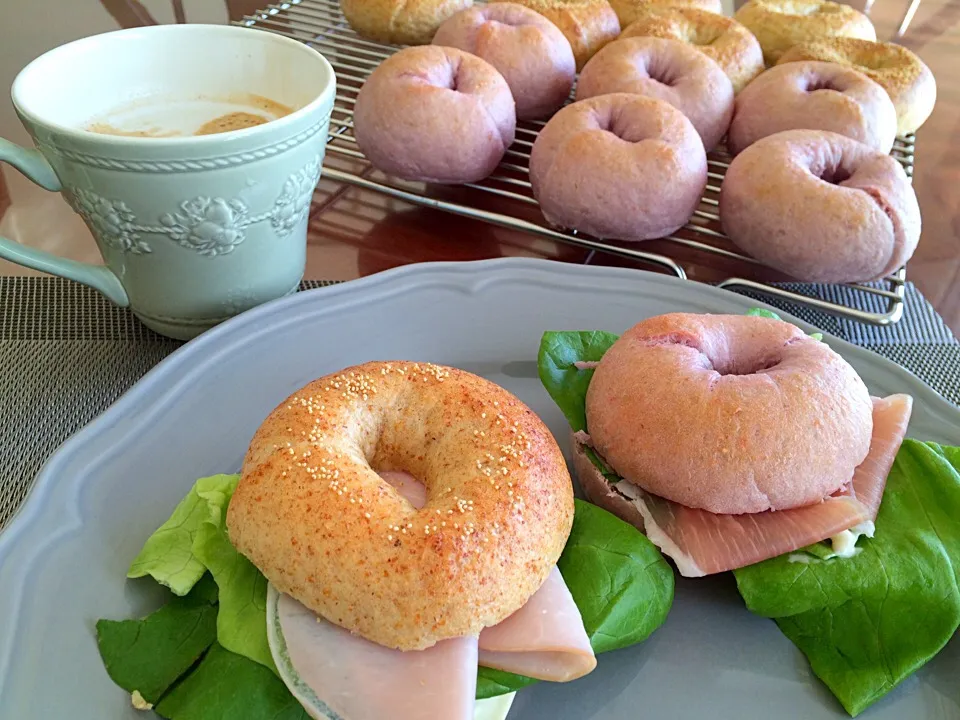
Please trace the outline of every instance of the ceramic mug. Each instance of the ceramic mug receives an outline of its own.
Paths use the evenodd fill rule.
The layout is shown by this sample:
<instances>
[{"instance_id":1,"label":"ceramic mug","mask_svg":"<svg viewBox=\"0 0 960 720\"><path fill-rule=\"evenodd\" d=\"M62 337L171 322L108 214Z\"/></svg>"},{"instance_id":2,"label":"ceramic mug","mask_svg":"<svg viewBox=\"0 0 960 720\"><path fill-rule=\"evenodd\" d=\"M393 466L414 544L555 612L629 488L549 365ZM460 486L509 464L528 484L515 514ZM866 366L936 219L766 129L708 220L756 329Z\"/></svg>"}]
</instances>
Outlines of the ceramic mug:
<instances>
[{"instance_id":1,"label":"ceramic mug","mask_svg":"<svg viewBox=\"0 0 960 720\"><path fill-rule=\"evenodd\" d=\"M26 149L0 139L0 158L46 189L60 192L91 229L105 263L101 266L71 261L0 237L0 256L19 264L79 281L96 289L118 305L129 306L145 325L168 336L187 340L230 316L296 290L305 268L307 220L313 191L319 178L336 87L334 70L318 52L294 40L260 30L215 25L165 25L118 31L89 37L54 49L30 63L13 81L12 100L37 149ZM170 130L169 125L199 123L201 113L240 108L252 98L267 99L290 111L264 124L217 134L193 135L191 128ZM132 136L130 128L112 127L121 115L124 122L152 123L148 136Z\"/></svg>"}]
</instances>

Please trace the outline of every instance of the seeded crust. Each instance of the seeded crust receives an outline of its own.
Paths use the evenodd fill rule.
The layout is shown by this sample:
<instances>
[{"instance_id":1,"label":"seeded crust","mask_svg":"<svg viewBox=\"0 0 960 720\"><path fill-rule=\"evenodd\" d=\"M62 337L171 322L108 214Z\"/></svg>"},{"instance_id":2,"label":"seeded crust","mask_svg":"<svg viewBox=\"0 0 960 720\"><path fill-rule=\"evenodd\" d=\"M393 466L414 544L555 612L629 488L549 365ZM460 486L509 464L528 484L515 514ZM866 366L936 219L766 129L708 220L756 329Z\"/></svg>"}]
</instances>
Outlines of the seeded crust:
<instances>
[{"instance_id":1,"label":"seeded crust","mask_svg":"<svg viewBox=\"0 0 960 720\"><path fill-rule=\"evenodd\" d=\"M718 15L722 15L723 11L721 0L609 0L617 15L621 25L624 29L629 25L644 17L652 10L671 8L692 8Z\"/></svg>"},{"instance_id":2,"label":"seeded crust","mask_svg":"<svg viewBox=\"0 0 960 720\"><path fill-rule=\"evenodd\" d=\"M571 529L574 509L572 483L561 452L548 429L528 407L502 388L468 372L429 364L373 362L347 369L312 382L285 401L269 415L254 436L244 462L241 478L228 510L227 525L232 543L259 568L273 585L332 622L382 646L406 650L424 649L446 638L474 635L517 611L542 584L557 561ZM373 470L408 472L426 484L427 503L417 511Z\"/></svg>"},{"instance_id":3,"label":"seeded crust","mask_svg":"<svg viewBox=\"0 0 960 720\"><path fill-rule=\"evenodd\" d=\"M769 66L776 64L782 54L797 44L829 37L851 37L876 41L875 29L868 17L850 6L827 0L749 0L735 13L734 18L754 34L761 45L765 62Z\"/></svg>"},{"instance_id":4,"label":"seeded crust","mask_svg":"<svg viewBox=\"0 0 960 720\"><path fill-rule=\"evenodd\" d=\"M382 42L404 45L428 45L440 25L455 13L472 6L472 0L341 0L340 4L342 12L350 25L359 35Z\"/></svg>"}]
</instances>

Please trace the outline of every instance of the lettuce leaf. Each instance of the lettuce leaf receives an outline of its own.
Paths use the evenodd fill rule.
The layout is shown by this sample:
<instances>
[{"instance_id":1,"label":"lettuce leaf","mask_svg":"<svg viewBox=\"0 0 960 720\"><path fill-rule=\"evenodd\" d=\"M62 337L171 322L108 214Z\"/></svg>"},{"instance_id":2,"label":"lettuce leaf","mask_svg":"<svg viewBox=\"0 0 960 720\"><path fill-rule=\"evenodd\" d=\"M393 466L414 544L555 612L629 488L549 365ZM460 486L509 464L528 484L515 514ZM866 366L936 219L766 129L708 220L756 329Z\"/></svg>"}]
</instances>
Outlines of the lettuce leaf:
<instances>
[{"instance_id":1,"label":"lettuce leaf","mask_svg":"<svg viewBox=\"0 0 960 720\"><path fill-rule=\"evenodd\" d=\"M225 525L226 509L239 481L239 474L213 476L199 479L184 499L179 503L170 519L149 537L128 572L128 577L134 578L149 575L182 596L209 570L219 589L219 611L217 615L217 640L224 648L263 665L276 673L266 636L266 578L229 542Z\"/></svg>"},{"instance_id":2,"label":"lettuce leaf","mask_svg":"<svg viewBox=\"0 0 960 720\"><path fill-rule=\"evenodd\" d=\"M194 546L194 553L211 572L219 588L219 612L217 616L217 640L225 649L255 661L277 673L268 642L266 630L266 606L267 580L253 564L233 547L228 538L224 527L205 523L198 531Z\"/></svg>"},{"instance_id":3,"label":"lettuce leaf","mask_svg":"<svg viewBox=\"0 0 960 720\"><path fill-rule=\"evenodd\" d=\"M510 693L539 682L535 679L512 673L485 667L478 667L476 695L477 700L492 698Z\"/></svg>"},{"instance_id":4,"label":"lettuce leaf","mask_svg":"<svg viewBox=\"0 0 960 720\"><path fill-rule=\"evenodd\" d=\"M653 543L633 526L605 510L584 501L576 500L576 510L572 531L558 563L558 567L580 611L592 647L596 653L608 652L642 642L666 620L674 595L674 577L673 570Z\"/></svg>"},{"instance_id":5,"label":"lettuce leaf","mask_svg":"<svg viewBox=\"0 0 960 720\"><path fill-rule=\"evenodd\" d=\"M184 499L178 504L170 518L155 532L150 536L129 569L127 577L136 578L148 575L180 596L186 595L207 569L193 552L194 540L201 525L206 522L222 524L223 512L236 486L239 475L216 475L198 480Z\"/></svg>"},{"instance_id":6,"label":"lettuce leaf","mask_svg":"<svg viewBox=\"0 0 960 720\"><path fill-rule=\"evenodd\" d=\"M96 625L98 647L108 674L115 683L130 693L137 692L148 702L155 703L178 678L191 667L216 639L217 596L216 586L210 577L206 576L184 597L175 596L164 606L142 619L117 621L99 620Z\"/></svg>"},{"instance_id":7,"label":"lettuce leaf","mask_svg":"<svg viewBox=\"0 0 960 720\"><path fill-rule=\"evenodd\" d=\"M781 630L807 657L815 674L827 685L851 716L856 716L932 658L951 639L960 624L960 476L960 449L907 439L904 443L891 470L876 523L875 538L861 540L859 553L851 558L797 562L794 553L774 558L734 572L741 595L752 612L775 619Z\"/></svg>"},{"instance_id":8,"label":"lettuce leaf","mask_svg":"<svg viewBox=\"0 0 960 720\"><path fill-rule=\"evenodd\" d=\"M642 642L666 620L674 596L674 576L671 568L655 546L633 526L602 509L584 501L576 500L573 528L557 565L579 609L594 652L599 654ZM526 677L480 667L478 674L477 697L482 699L518 690L536 681Z\"/></svg>"}]
</instances>

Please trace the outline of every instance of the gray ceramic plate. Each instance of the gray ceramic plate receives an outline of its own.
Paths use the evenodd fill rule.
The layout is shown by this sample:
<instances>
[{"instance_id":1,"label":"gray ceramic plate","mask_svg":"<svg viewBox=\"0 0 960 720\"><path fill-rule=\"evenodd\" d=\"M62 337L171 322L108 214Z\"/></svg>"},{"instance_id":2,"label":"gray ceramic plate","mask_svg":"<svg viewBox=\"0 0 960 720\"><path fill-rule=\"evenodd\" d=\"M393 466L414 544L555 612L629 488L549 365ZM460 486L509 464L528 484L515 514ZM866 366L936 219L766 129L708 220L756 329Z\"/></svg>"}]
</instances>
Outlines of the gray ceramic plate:
<instances>
[{"instance_id":1,"label":"gray ceramic plate","mask_svg":"<svg viewBox=\"0 0 960 720\"><path fill-rule=\"evenodd\" d=\"M311 379L347 365L373 359L409 359L451 364L485 376L517 394L544 418L565 446L565 422L537 381L535 360L541 333L549 329L603 329L620 332L644 317L670 311L743 312L755 302L708 286L635 271L526 260L501 260L479 263L412 266L340 286L299 294L244 314L185 346L158 366L104 414L64 445L44 468L26 505L0 539L0 715L10 720L143 717L131 709L128 696L111 683L100 662L92 629L96 619L133 617L151 611L160 597L151 581L125 582L125 570L149 533L166 518L197 477L237 469L249 439L261 420L280 400ZM518 694L510 720L649 717L676 720L714 718L843 718L846 714L810 672L802 655L779 633L773 622L752 616L743 607L729 574L719 577L678 583L675 603L666 625L642 646L601 656L597 672L571 685L541 684ZM916 400L911 436L942 442L960 443L960 412L907 372L874 354L835 339L827 340L857 368L873 393L911 392ZM960 642L955 639L934 661L862 716L871 720L960 719Z\"/></svg>"}]
</instances>

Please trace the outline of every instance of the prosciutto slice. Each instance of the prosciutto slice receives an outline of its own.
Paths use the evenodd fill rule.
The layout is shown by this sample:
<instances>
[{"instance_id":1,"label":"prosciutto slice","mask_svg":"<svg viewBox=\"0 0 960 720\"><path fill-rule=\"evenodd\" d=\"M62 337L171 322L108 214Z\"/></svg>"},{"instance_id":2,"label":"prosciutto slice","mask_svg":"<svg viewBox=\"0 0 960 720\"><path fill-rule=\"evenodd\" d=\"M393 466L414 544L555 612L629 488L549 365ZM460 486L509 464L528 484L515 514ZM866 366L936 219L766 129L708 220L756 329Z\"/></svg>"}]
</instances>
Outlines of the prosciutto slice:
<instances>
[{"instance_id":1,"label":"prosciutto slice","mask_svg":"<svg viewBox=\"0 0 960 720\"><path fill-rule=\"evenodd\" d=\"M543 680L566 681L581 677L595 669L596 661L579 611L556 566L543 584L522 608L497 625L483 630L479 637L466 637L442 641L427 650L404 652L380 646L324 620L292 598L281 594L277 602L280 624L290 660L303 684L293 683L291 689L312 716L337 720L470 720L474 718L477 670L478 664ZM417 509L426 503L425 487L407 473L388 471L380 475Z\"/></svg>"},{"instance_id":2,"label":"prosciutto slice","mask_svg":"<svg viewBox=\"0 0 960 720\"><path fill-rule=\"evenodd\" d=\"M880 504L888 475L905 434L912 409L912 397L899 394L880 399L874 398L872 442L867 457L856 470L851 483L843 490L817 504L788 510L739 515L721 515L687 507L648 493L628 482L617 483L615 490L633 501L643 518L647 536L667 555L673 559L682 576L697 577L739 568L819 542L861 524L875 520Z\"/></svg>"}]
</instances>

